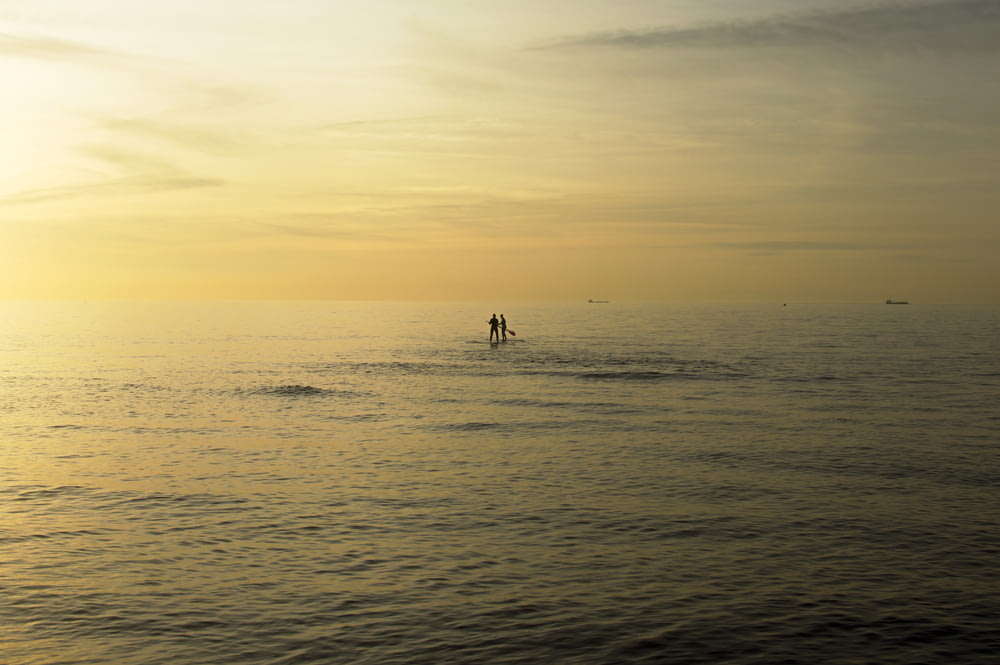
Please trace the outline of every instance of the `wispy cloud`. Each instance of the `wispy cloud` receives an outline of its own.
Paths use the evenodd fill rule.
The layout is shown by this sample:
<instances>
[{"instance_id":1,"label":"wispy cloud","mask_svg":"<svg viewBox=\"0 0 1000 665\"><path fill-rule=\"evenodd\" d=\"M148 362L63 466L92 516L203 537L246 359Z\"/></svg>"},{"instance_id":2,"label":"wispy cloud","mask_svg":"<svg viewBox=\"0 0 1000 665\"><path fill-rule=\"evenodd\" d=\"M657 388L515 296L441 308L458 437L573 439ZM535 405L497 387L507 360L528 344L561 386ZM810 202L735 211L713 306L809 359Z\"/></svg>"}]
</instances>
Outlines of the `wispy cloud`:
<instances>
[{"instance_id":1,"label":"wispy cloud","mask_svg":"<svg viewBox=\"0 0 1000 665\"><path fill-rule=\"evenodd\" d=\"M197 126L191 123L184 123L176 120L153 117L126 117L104 116L97 120L102 127L116 134L141 140L152 139L159 142L173 145L186 149L217 154L229 154L237 151L245 146L246 141L240 141L223 129L217 127Z\"/></svg>"},{"instance_id":2,"label":"wispy cloud","mask_svg":"<svg viewBox=\"0 0 1000 665\"><path fill-rule=\"evenodd\" d=\"M9 195L0 196L0 207L7 206L41 203L60 200L109 195L114 196L126 194L220 186L225 183L220 180L190 176L176 175L174 176L147 178L122 178L96 183L54 187L20 191Z\"/></svg>"},{"instance_id":3,"label":"wispy cloud","mask_svg":"<svg viewBox=\"0 0 1000 665\"><path fill-rule=\"evenodd\" d=\"M183 96L188 107L210 109L225 105L243 104L249 101L258 101L265 96L260 87L241 84L221 83L208 79L203 72L172 58L160 58L129 51L102 47L88 42L33 34L0 32L0 57L31 59L36 61L87 66L120 73L141 75L144 81L165 87Z\"/></svg>"},{"instance_id":4,"label":"wispy cloud","mask_svg":"<svg viewBox=\"0 0 1000 665\"><path fill-rule=\"evenodd\" d=\"M811 251L834 252L882 251L902 249L899 245L891 246L859 242L818 241L783 241L771 240L769 241L719 241L703 244L702 246L711 248L744 250L758 252L794 252Z\"/></svg>"},{"instance_id":5,"label":"wispy cloud","mask_svg":"<svg viewBox=\"0 0 1000 665\"><path fill-rule=\"evenodd\" d=\"M949 0L945 2L913 4L887 4L868 8L777 16L765 19L740 21L679 28L669 27L614 31L567 37L538 45L542 49L564 49L590 47L639 49L801 47L815 48L819 47L884 51L995 52L1000 51L1000 4L994 0Z\"/></svg>"},{"instance_id":6,"label":"wispy cloud","mask_svg":"<svg viewBox=\"0 0 1000 665\"><path fill-rule=\"evenodd\" d=\"M123 58L122 54L82 42L39 35L29 35L5 33L0 33L0 55L4 56L63 61L96 60L106 61Z\"/></svg>"},{"instance_id":7,"label":"wispy cloud","mask_svg":"<svg viewBox=\"0 0 1000 665\"><path fill-rule=\"evenodd\" d=\"M61 186L24 190L0 197L0 206L23 205L86 197L109 196L221 186L226 183L220 179L195 175L165 161L140 154L127 152L108 146L90 146L83 149L84 153L115 168L119 174L98 181Z\"/></svg>"},{"instance_id":8,"label":"wispy cloud","mask_svg":"<svg viewBox=\"0 0 1000 665\"><path fill-rule=\"evenodd\" d=\"M39 88L59 91L52 100L39 95L36 105L57 108L64 117L75 117L80 135L46 154L47 161L65 160L62 182L40 187L29 187L0 195L0 206L38 204L70 199L117 197L163 191L187 190L225 185L225 179L191 172L181 164L194 154L231 155L248 148L248 131L237 130L228 115L223 119L214 114L218 108L245 110L249 103L261 99L260 87L215 80L209 74L178 59L145 54L87 41L37 34L9 31L0 33L0 59L22 59L39 64L38 76L44 77L48 67L77 67L87 82L107 87L117 93L104 98L73 96L72 86L62 85L66 72L55 72L51 81L60 81L60 85ZM78 159L82 154L90 164L82 167ZM79 181L66 182L66 175L71 174ZM34 93L29 89L23 92L30 99ZM79 139L92 143L80 146Z\"/></svg>"}]
</instances>

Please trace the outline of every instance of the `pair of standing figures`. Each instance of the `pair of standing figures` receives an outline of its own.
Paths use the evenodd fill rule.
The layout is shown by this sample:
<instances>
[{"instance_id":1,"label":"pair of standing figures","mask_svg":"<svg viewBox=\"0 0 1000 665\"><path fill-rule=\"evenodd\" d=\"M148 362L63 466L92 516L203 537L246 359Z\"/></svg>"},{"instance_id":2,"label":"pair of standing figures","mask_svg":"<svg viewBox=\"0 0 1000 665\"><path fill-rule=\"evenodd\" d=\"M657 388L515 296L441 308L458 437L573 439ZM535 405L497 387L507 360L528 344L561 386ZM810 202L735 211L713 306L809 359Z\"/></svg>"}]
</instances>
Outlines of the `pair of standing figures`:
<instances>
[{"instance_id":1,"label":"pair of standing figures","mask_svg":"<svg viewBox=\"0 0 1000 665\"><path fill-rule=\"evenodd\" d=\"M488 322L490 326L490 342L500 342L502 337L502 341L507 341L507 325L503 314L501 312L499 320L497 319L497 315L494 313ZM514 336L514 330L510 331L511 336Z\"/></svg>"}]
</instances>

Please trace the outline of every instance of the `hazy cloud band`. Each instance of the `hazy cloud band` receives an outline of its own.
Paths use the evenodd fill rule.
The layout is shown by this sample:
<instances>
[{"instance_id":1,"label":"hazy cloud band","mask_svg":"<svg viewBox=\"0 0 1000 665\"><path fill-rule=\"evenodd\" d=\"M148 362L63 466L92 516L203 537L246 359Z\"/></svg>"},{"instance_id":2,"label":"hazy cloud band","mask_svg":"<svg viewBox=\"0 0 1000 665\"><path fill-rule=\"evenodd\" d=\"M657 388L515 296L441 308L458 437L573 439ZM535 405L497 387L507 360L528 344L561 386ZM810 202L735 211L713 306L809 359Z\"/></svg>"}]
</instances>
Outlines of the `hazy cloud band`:
<instances>
[{"instance_id":1,"label":"hazy cloud band","mask_svg":"<svg viewBox=\"0 0 1000 665\"><path fill-rule=\"evenodd\" d=\"M804 47L856 48L886 51L905 50L930 50L944 52L1000 52L1000 3L995 0L952 0L947 2L902 5L896 4L860 9L774 17L766 19L719 23L687 28L662 28L613 31L565 38L540 45L540 49L564 49L593 47L634 49Z\"/></svg>"}]
</instances>

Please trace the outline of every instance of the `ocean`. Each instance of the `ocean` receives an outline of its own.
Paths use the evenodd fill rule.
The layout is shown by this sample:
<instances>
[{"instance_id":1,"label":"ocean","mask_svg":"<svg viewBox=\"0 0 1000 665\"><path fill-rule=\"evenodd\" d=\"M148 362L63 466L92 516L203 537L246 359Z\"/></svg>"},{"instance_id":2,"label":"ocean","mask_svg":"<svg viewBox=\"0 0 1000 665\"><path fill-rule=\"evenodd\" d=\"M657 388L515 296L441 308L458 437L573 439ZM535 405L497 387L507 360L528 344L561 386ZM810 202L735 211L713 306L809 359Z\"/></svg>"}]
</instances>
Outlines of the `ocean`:
<instances>
[{"instance_id":1,"label":"ocean","mask_svg":"<svg viewBox=\"0 0 1000 665\"><path fill-rule=\"evenodd\" d=\"M606 303L90 302L5 302L0 307L0 657L6 665L434 664L837 663L982 665L1000 660L1000 465L1000 307L908 305L669 305ZM490 345L486 320L502 311L516 337Z\"/></svg>"}]
</instances>

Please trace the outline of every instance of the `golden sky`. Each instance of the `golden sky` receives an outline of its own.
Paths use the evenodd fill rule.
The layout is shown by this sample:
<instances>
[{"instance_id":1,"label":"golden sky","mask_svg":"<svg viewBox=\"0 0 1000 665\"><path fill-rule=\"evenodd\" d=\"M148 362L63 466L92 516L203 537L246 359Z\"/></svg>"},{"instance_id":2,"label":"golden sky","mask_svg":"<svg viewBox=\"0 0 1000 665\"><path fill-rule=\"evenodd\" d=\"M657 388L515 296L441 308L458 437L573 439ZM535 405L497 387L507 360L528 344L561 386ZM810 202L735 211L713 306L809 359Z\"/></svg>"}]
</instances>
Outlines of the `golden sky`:
<instances>
[{"instance_id":1,"label":"golden sky","mask_svg":"<svg viewBox=\"0 0 1000 665\"><path fill-rule=\"evenodd\" d=\"M0 0L0 128L0 298L570 299L690 301L831 301L1000 302L1000 2L993 0L902 1L898 0L571 0L483 2L464 0L197 0Z\"/></svg>"}]
</instances>

